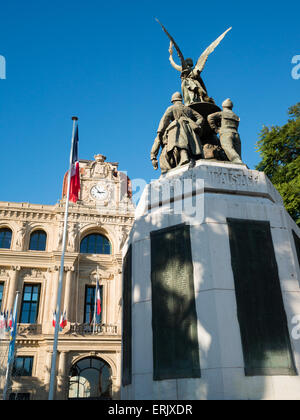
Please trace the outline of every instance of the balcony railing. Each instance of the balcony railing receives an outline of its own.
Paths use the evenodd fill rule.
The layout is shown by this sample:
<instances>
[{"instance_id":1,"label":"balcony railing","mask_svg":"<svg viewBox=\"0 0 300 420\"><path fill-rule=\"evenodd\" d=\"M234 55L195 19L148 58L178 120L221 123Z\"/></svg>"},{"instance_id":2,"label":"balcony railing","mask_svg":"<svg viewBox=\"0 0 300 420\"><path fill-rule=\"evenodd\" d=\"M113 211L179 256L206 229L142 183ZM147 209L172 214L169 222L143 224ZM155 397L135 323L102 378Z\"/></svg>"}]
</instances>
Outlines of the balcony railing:
<instances>
[{"instance_id":1,"label":"balcony railing","mask_svg":"<svg viewBox=\"0 0 300 420\"><path fill-rule=\"evenodd\" d=\"M40 324L24 324L18 323L17 326L17 339L21 339L23 337L34 336L43 334L42 333L42 325ZM11 336L10 330L6 330L3 334L1 338L5 340L10 340L10 334Z\"/></svg>"},{"instance_id":2,"label":"balcony railing","mask_svg":"<svg viewBox=\"0 0 300 420\"><path fill-rule=\"evenodd\" d=\"M68 332L68 334L80 335L118 335L118 326L113 324L96 324L80 323L82 324L76 323L70 323L70 328Z\"/></svg>"},{"instance_id":3,"label":"balcony railing","mask_svg":"<svg viewBox=\"0 0 300 420\"><path fill-rule=\"evenodd\" d=\"M76 323L68 323L68 326L63 330L62 334L66 334L81 335L83 336L88 335L104 335L108 336L115 335L113 336L119 335L118 326L114 324L100 324ZM42 335L42 324L23 324L19 323L18 326L17 335L17 339L26 338L26 337ZM6 331L3 338L5 340L9 340L10 336L10 331Z\"/></svg>"},{"instance_id":4,"label":"balcony railing","mask_svg":"<svg viewBox=\"0 0 300 420\"><path fill-rule=\"evenodd\" d=\"M38 335L42 334L42 325L40 324L18 324L18 327L17 334L21 336L34 335Z\"/></svg>"}]
</instances>

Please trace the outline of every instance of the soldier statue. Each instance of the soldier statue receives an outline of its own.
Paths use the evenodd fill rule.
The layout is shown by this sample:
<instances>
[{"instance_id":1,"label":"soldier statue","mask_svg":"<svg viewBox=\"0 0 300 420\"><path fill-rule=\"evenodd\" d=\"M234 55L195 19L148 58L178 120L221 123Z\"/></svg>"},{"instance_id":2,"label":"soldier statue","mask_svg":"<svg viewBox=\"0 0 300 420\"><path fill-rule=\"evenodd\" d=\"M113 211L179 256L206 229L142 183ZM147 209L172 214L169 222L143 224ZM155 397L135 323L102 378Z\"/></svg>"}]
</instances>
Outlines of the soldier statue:
<instances>
[{"instance_id":1,"label":"soldier statue","mask_svg":"<svg viewBox=\"0 0 300 420\"><path fill-rule=\"evenodd\" d=\"M223 111L211 114L206 118L210 126L219 136L221 145L229 161L236 163L243 163L241 159L241 144L240 137L238 133L238 130L240 119L232 110L233 104L230 99L227 99L222 103Z\"/></svg>"},{"instance_id":2,"label":"soldier statue","mask_svg":"<svg viewBox=\"0 0 300 420\"><path fill-rule=\"evenodd\" d=\"M168 108L161 120L158 128L157 135L151 150L151 158L154 169L158 169L158 163L157 158L160 148L162 148L160 156L160 167L162 173L166 172L171 169L188 163L193 160L198 159L202 156L202 147L200 138L202 131L202 127L204 119L200 114L182 103L182 96L180 92L177 92L172 95L171 102L174 104Z\"/></svg>"}]
</instances>

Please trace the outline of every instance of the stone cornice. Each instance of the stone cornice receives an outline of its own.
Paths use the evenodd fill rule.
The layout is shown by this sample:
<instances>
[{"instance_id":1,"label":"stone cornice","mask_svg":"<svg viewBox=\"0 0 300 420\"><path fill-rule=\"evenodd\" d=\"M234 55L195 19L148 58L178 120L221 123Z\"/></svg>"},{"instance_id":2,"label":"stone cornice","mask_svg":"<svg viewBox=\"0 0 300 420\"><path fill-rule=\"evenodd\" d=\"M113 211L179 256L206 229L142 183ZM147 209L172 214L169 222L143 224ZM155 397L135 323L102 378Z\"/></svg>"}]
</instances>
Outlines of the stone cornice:
<instances>
[{"instance_id":1,"label":"stone cornice","mask_svg":"<svg viewBox=\"0 0 300 420\"><path fill-rule=\"evenodd\" d=\"M0 267L15 266L19 266L23 268L41 268L48 269L49 267L60 266L61 254L57 252L53 252L47 253L48 252L28 251L23 252L21 251L1 250L0 255ZM72 266L76 261L79 253L65 253L65 266L67 267Z\"/></svg>"},{"instance_id":2,"label":"stone cornice","mask_svg":"<svg viewBox=\"0 0 300 420\"><path fill-rule=\"evenodd\" d=\"M58 204L54 206L34 205L26 203L18 203L0 202L0 221L12 221L47 222L47 223L61 221L64 215L65 206L61 204ZM93 223L114 224L112 225L126 224L131 225L134 221L134 211L128 211L124 214L123 212L116 210L106 210L104 214L99 214L96 208L93 208L82 206L71 207L69 211L69 222Z\"/></svg>"}]
</instances>

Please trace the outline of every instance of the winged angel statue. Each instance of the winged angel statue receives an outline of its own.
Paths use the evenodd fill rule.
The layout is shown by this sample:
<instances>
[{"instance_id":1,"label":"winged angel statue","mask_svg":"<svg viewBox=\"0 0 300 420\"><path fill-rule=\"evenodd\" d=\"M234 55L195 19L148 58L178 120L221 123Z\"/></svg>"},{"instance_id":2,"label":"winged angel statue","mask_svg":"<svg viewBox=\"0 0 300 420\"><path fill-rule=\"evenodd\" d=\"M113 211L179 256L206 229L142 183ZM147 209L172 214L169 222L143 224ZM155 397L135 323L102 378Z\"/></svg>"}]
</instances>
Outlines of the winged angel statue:
<instances>
[{"instance_id":1,"label":"winged angel statue","mask_svg":"<svg viewBox=\"0 0 300 420\"><path fill-rule=\"evenodd\" d=\"M225 36L232 28L228 29L213 42L200 56L195 66L191 58L184 59L184 57L178 46L173 38L162 24L156 19L170 40L170 44L169 51L170 55L169 59L172 66L174 68L181 73L182 84L181 85L185 105L189 105L196 102L210 102L214 103L214 100L208 96L206 87L202 79L201 74L204 68L209 55L213 52ZM176 64L173 58L173 46L174 46L181 61L181 65Z\"/></svg>"}]
</instances>

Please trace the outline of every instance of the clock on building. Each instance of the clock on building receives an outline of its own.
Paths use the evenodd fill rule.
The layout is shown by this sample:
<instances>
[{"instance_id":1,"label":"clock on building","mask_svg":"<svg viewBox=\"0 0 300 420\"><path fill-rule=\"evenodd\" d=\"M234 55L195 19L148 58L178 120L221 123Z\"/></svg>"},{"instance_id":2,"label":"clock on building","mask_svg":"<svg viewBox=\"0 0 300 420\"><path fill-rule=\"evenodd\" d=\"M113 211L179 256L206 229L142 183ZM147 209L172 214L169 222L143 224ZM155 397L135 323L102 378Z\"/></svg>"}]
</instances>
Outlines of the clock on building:
<instances>
[{"instance_id":1,"label":"clock on building","mask_svg":"<svg viewBox=\"0 0 300 420\"><path fill-rule=\"evenodd\" d=\"M93 199L94 198L96 200L105 200L108 198L109 194L108 188L107 187L103 185L98 183L91 188L90 193Z\"/></svg>"}]
</instances>

